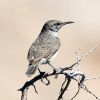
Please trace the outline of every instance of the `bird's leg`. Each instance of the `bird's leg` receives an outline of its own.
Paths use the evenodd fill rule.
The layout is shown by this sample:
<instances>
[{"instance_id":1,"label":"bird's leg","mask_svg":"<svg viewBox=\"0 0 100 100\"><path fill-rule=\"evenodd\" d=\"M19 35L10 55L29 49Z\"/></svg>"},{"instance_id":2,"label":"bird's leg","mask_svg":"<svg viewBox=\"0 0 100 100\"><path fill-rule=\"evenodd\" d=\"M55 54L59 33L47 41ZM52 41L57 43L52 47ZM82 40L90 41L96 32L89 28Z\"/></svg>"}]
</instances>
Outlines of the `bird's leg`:
<instances>
[{"instance_id":1,"label":"bird's leg","mask_svg":"<svg viewBox=\"0 0 100 100\"><path fill-rule=\"evenodd\" d=\"M55 69L51 63L49 62L51 61L47 61L47 64L50 65L53 69L54 71Z\"/></svg>"},{"instance_id":2,"label":"bird's leg","mask_svg":"<svg viewBox=\"0 0 100 100\"><path fill-rule=\"evenodd\" d=\"M47 64L52 67L54 72L56 73L57 71L56 67L55 69L54 66L49 62L51 61L47 61ZM55 78L59 77L58 76L58 74L55 74Z\"/></svg>"}]
</instances>

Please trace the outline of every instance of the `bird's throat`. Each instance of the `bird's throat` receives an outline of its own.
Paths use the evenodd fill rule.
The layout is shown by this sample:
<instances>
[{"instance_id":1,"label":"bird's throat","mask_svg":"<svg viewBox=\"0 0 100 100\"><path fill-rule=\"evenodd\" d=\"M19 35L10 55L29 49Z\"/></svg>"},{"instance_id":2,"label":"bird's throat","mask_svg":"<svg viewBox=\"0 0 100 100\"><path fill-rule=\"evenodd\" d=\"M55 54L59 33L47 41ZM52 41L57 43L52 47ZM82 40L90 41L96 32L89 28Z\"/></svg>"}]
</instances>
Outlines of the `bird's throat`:
<instances>
[{"instance_id":1,"label":"bird's throat","mask_svg":"<svg viewBox=\"0 0 100 100\"><path fill-rule=\"evenodd\" d=\"M49 33L52 37L58 37L58 32L55 32L50 30Z\"/></svg>"}]
</instances>

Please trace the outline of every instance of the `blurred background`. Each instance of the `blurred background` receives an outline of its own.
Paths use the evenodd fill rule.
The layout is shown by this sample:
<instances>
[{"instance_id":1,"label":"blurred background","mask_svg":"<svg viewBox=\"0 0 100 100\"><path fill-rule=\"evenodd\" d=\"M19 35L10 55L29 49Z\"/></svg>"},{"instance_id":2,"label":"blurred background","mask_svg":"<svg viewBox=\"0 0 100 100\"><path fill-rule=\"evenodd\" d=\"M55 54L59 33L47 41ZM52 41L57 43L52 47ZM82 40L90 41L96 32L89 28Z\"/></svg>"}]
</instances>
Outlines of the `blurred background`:
<instances>
[{"instance_id":1,"label":"blurred background","mask_svg":"<svg viewBox=\"0 0 100 100\"><path fill-rule=\"evenodd\" d=\"M29 48L32 43L36 38L41 30L42 27L45 22L49 20L54 19L64 21L74 21L75 23L63 27L59 32L59 36L62 44L59 53L55 59L52 63L53 64L57 67L63 67L67 65L70 65L76 61L76 56L75 52L79 49L82 54L86 53L87 52L97 44L98 44L98 46L95 51L83 60L81 64L81 71L85 73L88 77L96 76L100 76L100 0L0 0L0 99L5 100L20 100L21 93L17 91L24 83L26 81L30 79L25 74L27 67L28 63L27 58L27 53ZM30 87L28 94L28 100L57 100L58 94L59 96L59 91L64 78L63 76L58 76L60 77L56 80L55 81L54 77L50 77L51 84L48 86L46 86L40 82L39 81L35 84L39 93L38 96L35 92L33 87ZM88 81L85 83L90 90L100 98L100 81L99 79L97 80L92 80ZM64 96L64 100L70 100L71 97L73 97L77 90L77 84L73 81ZM76 98L76 100L97 100L91 95L82 89L79 94ZM48 66L45 65L39 69L44 70L48 72L49 70L52 71ZM35 74L38 74L38 70L37 73ZM31 76L34 77L35 75Z\"/></svg>"}]
</instances>

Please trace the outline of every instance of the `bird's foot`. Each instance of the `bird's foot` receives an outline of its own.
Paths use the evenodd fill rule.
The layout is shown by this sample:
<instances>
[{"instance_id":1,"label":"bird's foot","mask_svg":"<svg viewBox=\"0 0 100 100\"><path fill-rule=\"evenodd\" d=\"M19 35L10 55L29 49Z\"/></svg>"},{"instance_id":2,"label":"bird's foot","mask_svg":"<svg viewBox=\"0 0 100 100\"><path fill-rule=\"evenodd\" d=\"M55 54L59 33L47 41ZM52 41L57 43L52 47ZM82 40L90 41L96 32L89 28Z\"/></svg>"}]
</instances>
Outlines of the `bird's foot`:
<instances>
[{"instance_id":1,"label":"bird's foot","mask_svg":"<svg viewBox=\"0 0 100 100\"><path fill-rule=\"evenodd\" d=\"M55 78L57 78L59 73L62 71L62 68L56 68L49 62L51 61L47 61L47 64L53 68L53 72L55 73Z\"/></svg>"},{"instance_id":2,"label":"bird's foot","mask_svg":"<svg viewBox=\"0 0 100 100\"><path fill-rule=\"evenodd\" d=\"M57 79L58 78L58 74L62 72L62 68L57 68L53 71L55 71L55 78Z\"/></svg>"}]
</instances>

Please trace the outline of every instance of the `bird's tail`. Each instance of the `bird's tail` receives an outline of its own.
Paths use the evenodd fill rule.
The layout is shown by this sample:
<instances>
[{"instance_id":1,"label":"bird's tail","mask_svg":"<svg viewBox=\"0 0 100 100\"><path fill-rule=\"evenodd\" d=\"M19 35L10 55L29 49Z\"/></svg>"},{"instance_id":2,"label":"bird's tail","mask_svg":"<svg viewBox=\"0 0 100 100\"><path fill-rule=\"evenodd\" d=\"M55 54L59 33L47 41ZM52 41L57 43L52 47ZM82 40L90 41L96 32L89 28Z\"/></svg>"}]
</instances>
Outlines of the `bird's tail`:
<instances>
[{"instance_id":1,"label":"bird's tail","mask_svg":"<svg viewBox=\"0 0 100 100\"><path fill-rule=\"evenodd\" d=\"M32 76L32 73L33 75L36 71L38 67L37 65L29 65L27 71L26 70L26 74L28 77Z\"/></svg>"}]
</instances>

